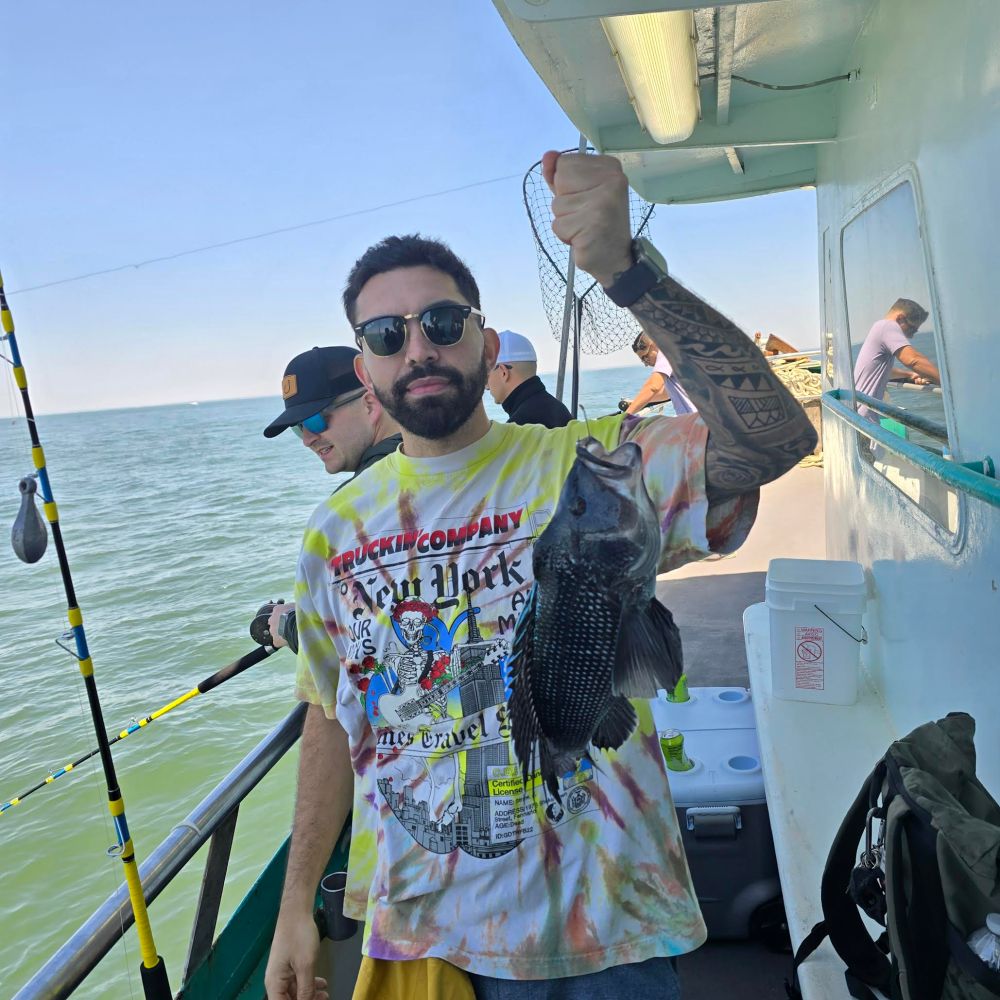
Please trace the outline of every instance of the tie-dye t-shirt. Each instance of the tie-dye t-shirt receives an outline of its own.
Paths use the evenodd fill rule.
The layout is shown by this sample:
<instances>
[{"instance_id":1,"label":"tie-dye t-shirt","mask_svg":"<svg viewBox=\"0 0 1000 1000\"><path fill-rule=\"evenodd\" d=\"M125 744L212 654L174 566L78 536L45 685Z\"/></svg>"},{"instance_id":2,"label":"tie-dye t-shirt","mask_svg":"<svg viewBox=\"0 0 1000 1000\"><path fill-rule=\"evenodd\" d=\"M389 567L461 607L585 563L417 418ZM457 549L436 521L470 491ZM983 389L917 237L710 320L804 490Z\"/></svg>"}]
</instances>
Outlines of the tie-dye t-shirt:
<instances>
[{"instance_id":1,"label":"tie-dye t-shirt","mask_svg":"<svg viewBox=\"0 0 1000 1000\"><path fill-rule=\"evenodd\" d=\"M296 591L299 644L298 694L337 718L348 734L357 782L346 912L366 922L364 951L373 958L408 959L436 956L482 975L514 979L558 978L692 950L703 942L706 932L689 876L658 738L647 702L636 701L638 728L619 750L585 757L575 773L561 778L561 805L533 778L526 791L513 749L508 708L510 651L514 627L532 584L532 547L552 516L586 424L575 422L559 429L494 423L479 442L441 458L415 459L396 451L320 505L306 529ZM756 510L756 494L708 507L704 484L705 426L695 414L679 418L610 417L591 422L589 430L609 450L628 438L643 448L644 478L661 522L661 571L742 543Z\"/></svg>"}]
</instances>

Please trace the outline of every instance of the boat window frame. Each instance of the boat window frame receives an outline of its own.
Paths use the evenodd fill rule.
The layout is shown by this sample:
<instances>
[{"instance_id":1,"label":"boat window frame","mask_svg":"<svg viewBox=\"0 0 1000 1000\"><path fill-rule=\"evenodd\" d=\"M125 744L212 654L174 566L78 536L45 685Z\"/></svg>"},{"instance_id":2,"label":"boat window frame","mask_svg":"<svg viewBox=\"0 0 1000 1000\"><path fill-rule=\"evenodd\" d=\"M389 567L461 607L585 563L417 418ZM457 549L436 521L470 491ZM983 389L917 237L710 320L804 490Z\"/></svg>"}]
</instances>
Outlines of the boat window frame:
<instances>
[{"instance_id":1,"label":"boat window frame","mask_svg":"<svg viewBox=\"0 0 1000 1000\"><path fill-rule=\"evenodd\" d=\"M838 348L846 354L849 383L846 393L853 408L857 408L852 339L844 247L845 235L848 227L903 184L909 184L913 200L918 239L927 283L929 301L927 305L933 325L933 334L937 363L942 374L941 395L949 445L955 461L961 461L962 451L952 402L950 374L934 266L924 208L924 201L916 164L911 161L902 165L871 187L849 207L841 218L837 238L839 290L838 302L842 319L839 325ZM904 501L907 510L918 524L940 544L954 554L963 549L967 536L967 495L959 489L954 491L957 498L956 523L954 532L929 514L906 492L873 466L861 453L861 433L847 428L854 439L853 452L847 451L874 485L888 485L896 496Z\"/></svg>"}]
</instances>

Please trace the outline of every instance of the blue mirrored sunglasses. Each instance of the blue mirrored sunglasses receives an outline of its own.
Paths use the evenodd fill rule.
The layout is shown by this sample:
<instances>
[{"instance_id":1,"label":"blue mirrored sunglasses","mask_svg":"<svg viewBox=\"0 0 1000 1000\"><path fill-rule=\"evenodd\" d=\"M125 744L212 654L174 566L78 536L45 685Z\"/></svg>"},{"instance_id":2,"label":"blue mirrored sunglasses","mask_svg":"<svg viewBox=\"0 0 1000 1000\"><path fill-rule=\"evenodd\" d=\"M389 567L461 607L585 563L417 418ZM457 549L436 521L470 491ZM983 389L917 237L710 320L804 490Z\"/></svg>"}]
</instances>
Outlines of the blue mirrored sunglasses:
<instances>
[{"instance_id":1,"label":"blue mirrored sunglasses","mask_svg":"<svg viewBox=\"0 0 1000 1000\"><path fill-rule=\"evenodd\" d=\"M337 409L354 401L363 396L366 390L362 388L343 399L306 418L302 421L291 426L292 431L301 439L303 435L303 428L314 434L322 434L327 428L330 415Z\"/></svg>"}]
</instances>

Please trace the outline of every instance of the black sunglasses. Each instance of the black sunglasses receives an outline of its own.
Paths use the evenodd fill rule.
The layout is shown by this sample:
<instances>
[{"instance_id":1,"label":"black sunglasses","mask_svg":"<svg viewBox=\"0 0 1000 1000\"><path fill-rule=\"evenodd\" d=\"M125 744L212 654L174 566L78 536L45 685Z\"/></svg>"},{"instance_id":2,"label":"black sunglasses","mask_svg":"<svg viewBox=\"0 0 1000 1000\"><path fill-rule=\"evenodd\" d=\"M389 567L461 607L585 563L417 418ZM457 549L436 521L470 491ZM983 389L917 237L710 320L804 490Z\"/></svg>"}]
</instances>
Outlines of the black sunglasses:
<instances>
[{"instance_id":1,"label":"black sunglasses","mask_svg":"<svg viewBox=\"0 0 1000 1000\"><path fill-rule=\"evenodd\" d=\"M408 319L418 319L424 336L433 344L440 347L455 346L462 338L469 315L476 315L482 324L485 319L484 314L470 305L442 304L429 307L420 313L377 317L355 327L356 339L359 345L363 340L373 354L382 357L388 357L400 352L405 342Z\"/></svg>"}]
</instances>

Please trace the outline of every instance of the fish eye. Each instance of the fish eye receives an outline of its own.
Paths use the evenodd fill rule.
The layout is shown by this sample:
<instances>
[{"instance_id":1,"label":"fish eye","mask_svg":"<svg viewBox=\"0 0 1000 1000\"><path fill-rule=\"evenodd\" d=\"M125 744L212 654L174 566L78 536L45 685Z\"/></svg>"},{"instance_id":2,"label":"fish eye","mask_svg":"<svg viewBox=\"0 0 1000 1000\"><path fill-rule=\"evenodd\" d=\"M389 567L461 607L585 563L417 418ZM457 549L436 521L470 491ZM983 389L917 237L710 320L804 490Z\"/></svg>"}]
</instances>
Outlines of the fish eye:
<instances>
[{"instance_id":1,"label":"fish eye","mask_svg":"<svg viewBox=\"0 0 1000 1000\"><path fill-rule=\"evenodd\" d=\"M570 505L570 513L576 516L579 516L585 513L587 505L585 500L581 497L576 497Z\"/></svg>"}]
</instances>

